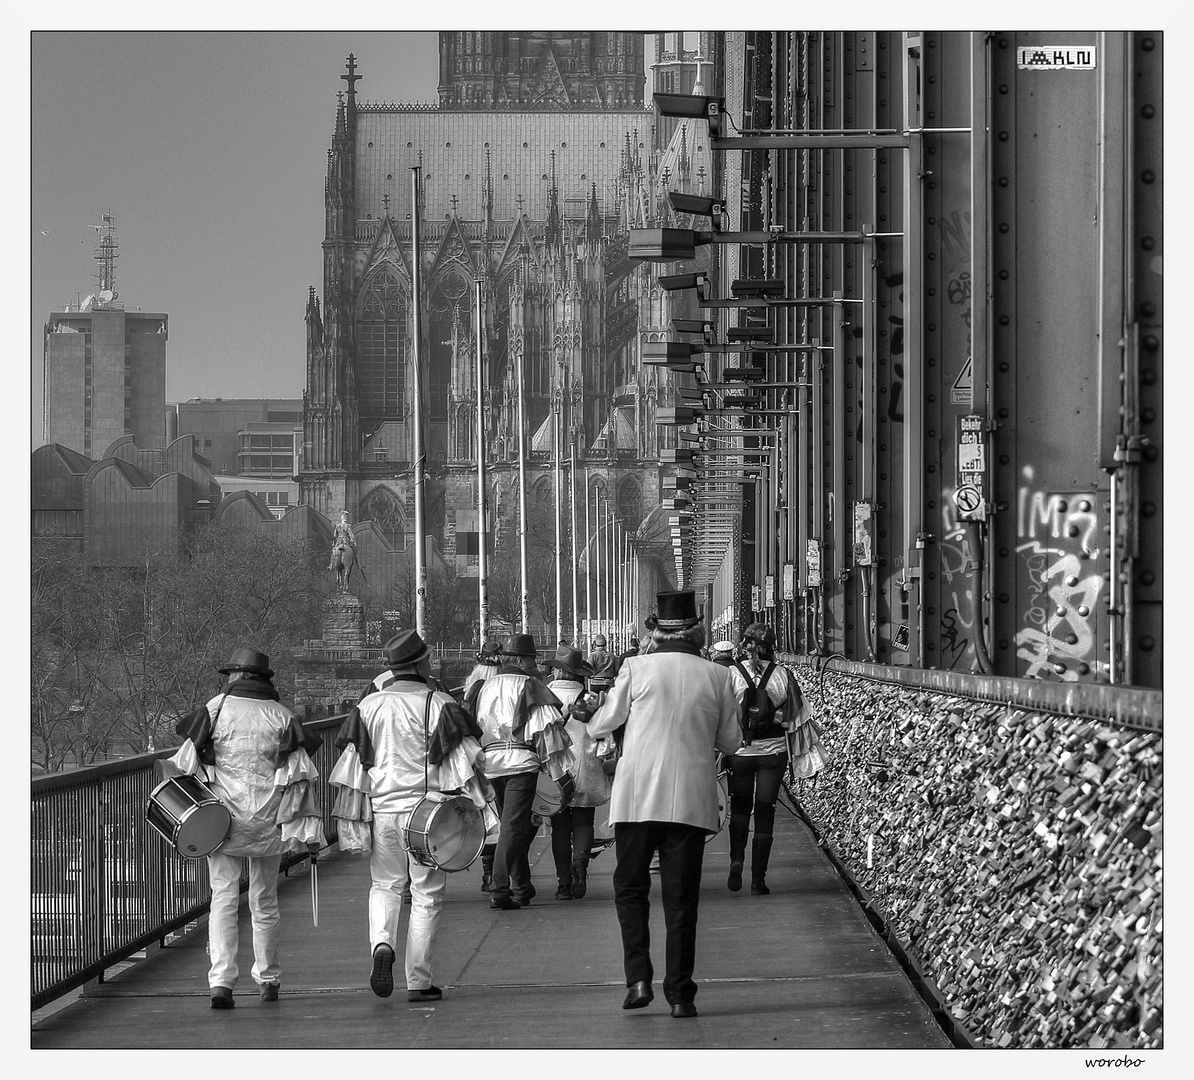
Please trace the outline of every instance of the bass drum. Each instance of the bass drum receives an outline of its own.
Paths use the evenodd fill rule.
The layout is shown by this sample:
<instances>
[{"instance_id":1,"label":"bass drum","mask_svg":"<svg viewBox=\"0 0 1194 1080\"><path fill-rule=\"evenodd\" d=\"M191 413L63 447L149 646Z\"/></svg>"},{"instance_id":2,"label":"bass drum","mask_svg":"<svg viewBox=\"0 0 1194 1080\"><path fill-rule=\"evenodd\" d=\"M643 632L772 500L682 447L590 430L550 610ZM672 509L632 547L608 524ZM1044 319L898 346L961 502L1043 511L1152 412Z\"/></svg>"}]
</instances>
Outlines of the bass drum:
<instances>
[{"instance_id":1,"label":"bass drum","mask_svg":"<svg viewBox=\"0 0 1194 1080\"><path fill-rule=\"evenodd\" d=\"M460 795L443 798L425 795L416 805L403 829L403 835L409 855L418 863L448 872L462 871L471 866L479 856L485 841L486 830L482 814L467 797Z\"/></svg>"},{"instance_id":2,"label":"bass drum","mask_svg":"<svg viewBox=\"0 0 1194 1080\"><path fill-rule=\"evenodd\" d=\"M183 774L165 780L154 788L149 797L145 810L146 820L181 856L191 859L199 859L217 850L227 838L232 822L231 813L210 788L196 776Z\"/></svg>"}]
</instances>

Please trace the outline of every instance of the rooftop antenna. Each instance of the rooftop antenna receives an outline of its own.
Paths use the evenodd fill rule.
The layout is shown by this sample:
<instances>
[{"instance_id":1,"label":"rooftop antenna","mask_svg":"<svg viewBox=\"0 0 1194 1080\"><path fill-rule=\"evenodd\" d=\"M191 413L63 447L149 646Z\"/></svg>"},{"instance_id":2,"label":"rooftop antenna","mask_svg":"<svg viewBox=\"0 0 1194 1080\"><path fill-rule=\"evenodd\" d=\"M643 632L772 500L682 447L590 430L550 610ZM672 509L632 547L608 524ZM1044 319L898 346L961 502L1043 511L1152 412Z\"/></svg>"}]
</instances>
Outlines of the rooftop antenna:
<instances>
[{"instance_id":1,"label":"rooftop antenna","mask_svg":"<svg viewBox=\"0 0 1194 1080\"><path fill-rule=\"evenodd\" d=\"M101 217L102 224L89 226L99 234L99 246L94 249L94 257L100 269L94 276L98 279L99 285L98 302L102 305L106 305L117 299L119 295L115 288L114 271L114 263L119 254L117 250L119 243L115 235L115 220L110 207Z\"/></svg>"}]
</instances>

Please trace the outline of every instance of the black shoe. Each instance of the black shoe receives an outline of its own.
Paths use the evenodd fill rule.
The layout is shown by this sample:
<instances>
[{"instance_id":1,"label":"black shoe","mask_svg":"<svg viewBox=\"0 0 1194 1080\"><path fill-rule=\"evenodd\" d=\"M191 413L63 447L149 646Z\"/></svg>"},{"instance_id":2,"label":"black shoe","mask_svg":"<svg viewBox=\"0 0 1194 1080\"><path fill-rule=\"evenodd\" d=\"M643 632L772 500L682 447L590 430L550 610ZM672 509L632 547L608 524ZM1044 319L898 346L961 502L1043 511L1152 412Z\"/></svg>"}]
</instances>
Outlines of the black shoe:
<instances>
[{"instance_id":1,"label":"black shoe","mask_svg":"<svg viewBox=\"0 0 1194 1080\"><path fill-rule=\"evenodd\" d=\"M750 891L752 895L769 895L771 891L765 882L764 877L752 878Z\"/></svg>"},{"instance_id":2,"label":"black shoe","mask_svg":"<svg viewBox=\"0 0 1194 1080\"><path fill-rule=\"evenodd\" d=\"M587 889L587 865L583 862L575 862L572 867L572 872L571 895L575 898L579 899L585 896Z\"/></svg>"},{"instance_id":3,"label":"black shoe","mask_svg":"<svg viewBox=\"0 0 1194 1080\"><path fill-rule=\"evenodd\" d=\"M525 906L513 898L507 897L491 897L490 902L490 909L495 910L517 910Z\"/></svg>"},{"instance_id":4,"label":"black shoe","mask_svg":"<svg viewBox=\"0 0 1194 1080\"><path fill-rule=\"evenodd\" d=\"M569 884L560 884L557 888L555 895L555 900L572 900L574 897L572 889Z\"/></svg>"},{"instance_id":5,"label":"black shoe","mask_svg":"<svg viewBox=\"0 0 1194 1080\"><path fill-rule=\"evenodd\" d=\"M233 992L231 988L222 986L213 986L211 989L211 996L210 1007L213 1009L230 1009L234 1008Z\"/></svg>"},{"instance_id":6,"label":"black shoe","mask_svg":"<svg viewBox=\"0 0 1194 1080\"><path fill-rule=\"evenodd\" d=\"M671 1006L671 1016L674 1018L689 1018L697 1016L697 1011L693 1002L689 1001L676 1003Z\"/></svg>"},{"instance_id":7,"label":"black shoe","mask_svg":"<svg viewBox=\"0 0 1194 1080\"><path fill-rule=\"evenodd\" d=\"M739 862L731 862L730 869L727 879L727 888L731 891L737 892L741 890L742 886L742 874L743 864L740 860Z\"/></svg>"},{"instance_id":8,"label":"black shoe","mask_svg":"<svg viewBox=\"0 0 1194 1080\"><path fill-rule=\"evenodd\" d=\"M431 986L426 988L413 990L408 990L408 1002L437 1001L442 999L443 993L441 988L435 986Z\"/></svg>"},{"instance_id":9,"label":"black shoe","mask_svg":"<svg viewBox=\"0 0 1194 1080\"><path fill-rule=\"evenodd\" d=\"M276 1002L278 999L280 984L276 982L261 984L260 993L261 1000L265 1002Z\"/></svg>"},{"instance_id":10,"label":"black shoe","mask_svg":"<svg viewBox=\"0 0 1194 1080\"><path fill-rule=\"evenodd\" d=\"M382 944L375 949L373 955L373 965L370 980L370 987L373 993L380 997L388 997L392 994L393 986L392 969L395 957L393 950L387 945Z\"/></svg>"},{"instance_id":11,"label":"black shoe","mask_svg":"<svg viewBox=\"0 0 1194 1080\"><path fill-rule=\"evenodd\" d=\"M649 981L640 981L630 985L622 1006L625 1010L643 1008L651 1002L654 996Z\"/></svg>"}]
</instances>

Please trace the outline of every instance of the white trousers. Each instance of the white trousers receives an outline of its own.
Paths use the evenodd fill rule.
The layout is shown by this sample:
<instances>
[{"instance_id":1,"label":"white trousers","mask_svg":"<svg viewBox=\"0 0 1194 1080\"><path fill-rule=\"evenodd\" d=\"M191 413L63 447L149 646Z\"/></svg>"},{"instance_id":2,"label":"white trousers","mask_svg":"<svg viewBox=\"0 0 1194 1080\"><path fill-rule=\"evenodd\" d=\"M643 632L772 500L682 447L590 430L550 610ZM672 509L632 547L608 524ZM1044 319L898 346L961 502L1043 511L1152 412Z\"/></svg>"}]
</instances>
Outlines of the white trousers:
<instances>
[{"instance_id":1,"label":"white trousers","mask_svg":"<svg viewBox=\"0 0 1194 1080\"><path fill-rule=\"evenodd\" d=\"M410 816L410 811L398 813L374 813L370 865L372 884L369 896L369 929L371 954L380 944L387 944L396 954L403 892L409 878L412 900L406 938L405 967L407 990L426 989L432 985L431 957L446 889L447 872L431 867L424 866L409 858L402 834L402 827Z\"/></svg>"},{"instance_id":2,"label":"white trousers","mask_svg":"<svg viewBox=\"0 0 1194 1080\"><path fill-rule=\"evenodd\" d=\"M277 889L281 855L254 857L226 855L218 851L208 856L211 896L208 945L210 959L209 986L235 987L239 972L237 963L238 937L239 884L243 861L247 859L249 870L248 900L252 927L254 958L252 976L258 984L279 982L281 973L279 957L280 917Z\"/></svg>"}]
</instances>

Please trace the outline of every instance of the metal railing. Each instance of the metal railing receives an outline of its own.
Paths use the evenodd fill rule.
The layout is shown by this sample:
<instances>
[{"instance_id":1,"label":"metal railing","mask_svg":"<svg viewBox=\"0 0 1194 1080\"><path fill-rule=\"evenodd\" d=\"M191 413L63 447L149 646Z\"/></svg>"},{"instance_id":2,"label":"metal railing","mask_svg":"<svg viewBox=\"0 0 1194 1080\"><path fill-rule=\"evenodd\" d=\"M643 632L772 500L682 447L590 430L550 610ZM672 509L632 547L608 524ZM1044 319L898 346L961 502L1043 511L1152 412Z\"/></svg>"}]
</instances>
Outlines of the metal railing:
<instances>
[{"instance_id":1,"label":"metal railing","mask_svg":"<svg viewBox=\"0 0 1194 1080\"><path fill-rule=\"evenodd\" d=\"M174 753L174 748L34 778L31 787L31 1008L38 1008L93 980L101 981L107 969L192 922L209 909L210 893L206 859L188 860L177 854L145 821L145 807L152 790L152 765ZM306 730L320 733L322 744L312 757L322 780L315 786L329 844L337 838L330 813L335 795L326 781L338 756L332 741L343 717L334 716L304 724ZM306 852L283 857L283 870L307 858Z\"/></svg>"}]
</instances>

